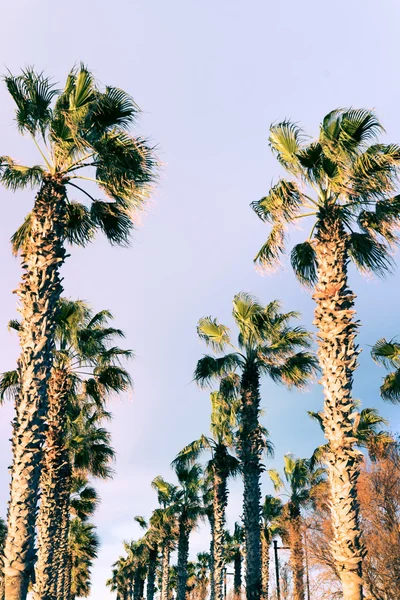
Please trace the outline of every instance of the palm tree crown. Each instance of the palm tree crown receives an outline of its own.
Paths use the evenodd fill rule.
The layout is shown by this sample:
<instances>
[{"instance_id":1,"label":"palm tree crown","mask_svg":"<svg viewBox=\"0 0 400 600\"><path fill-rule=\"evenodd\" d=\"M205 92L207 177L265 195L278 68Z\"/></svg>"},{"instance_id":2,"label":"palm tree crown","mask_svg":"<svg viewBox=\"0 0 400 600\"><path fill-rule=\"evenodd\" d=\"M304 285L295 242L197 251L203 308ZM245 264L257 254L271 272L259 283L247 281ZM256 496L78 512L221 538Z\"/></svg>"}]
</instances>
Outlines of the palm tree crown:
<instances>
[{"instance_id":1,"label":"palm tree crown","mask_svg":"<svg viewBox=\"0 0 400 600\"><path fill-rule=\"evenodd\" d=\"M16 104L16 120L19 131L31 137L41 157L41 164L30 167L20 165L8 156L1 157L0 180L5 187L14 191L21 188L39 186L47 180L55 180L82 194L89 201L89 205L67 199L64 236L69 242L84 245L91 240L97 228L102 230L111 243L124 244L128 241L130 231L133 225L132 211L142 207L154 178L156 164L152 148L141 137L133 137L128 130L136 122L140 110L132 98L122 90L114 87L107 87L102 92L97 85L92 73L82 65L70 71L63 90L56 89L48 77L27 67L19 76L9 74L4 78L8 89ZM29 214L23 225L13 238L15 251L22 245L30 229L31 218ZM96 183L104 194L106 199L98 200L79 184L87 181Z\"/></svg>"},{"instance_id":2,"label":"palm tree crown","mask_svg":"<svg viewBox=\"0 0 400 600\"><path fill-rule=\"evenodd\" d=\"M271 224L272 228L268 239L254 260L267 268L277 264L285 249L285 238L288 225L304 218L314 218L309 239L293 247L290 261L300 282L313 285L316 281L317 260L315 246L320 233L329 222L336 222L345 235L347 255L361 271L371 271L381 274L392 265L389 250L397 241L395 229L400 212L400 196L394 196L396 177L400 163L400 147L394 144L385 145L377 142L377 135L383 131L383 127L373 112L361 109L336 109L327 115L322 122L318 139L310 142L299 126L287 120L271 126L269 139L271 150L292 179L280 179L264 198L252 203L252 208L262 220Z\"/></svg>"},{"instance_id":3,"label":"palm tree crown","mask_svg":"<svg viewBox=\"0 0 400 600\"><path fill-rule=\"evenodd\" d=\"M385 376L380 389L383 400L396 404L400 402L400 343L394 339L387 341L384 337L376 342L372 349L372 357L377 363L383 366L391 372Z\"/></svg>"}]
</instances>

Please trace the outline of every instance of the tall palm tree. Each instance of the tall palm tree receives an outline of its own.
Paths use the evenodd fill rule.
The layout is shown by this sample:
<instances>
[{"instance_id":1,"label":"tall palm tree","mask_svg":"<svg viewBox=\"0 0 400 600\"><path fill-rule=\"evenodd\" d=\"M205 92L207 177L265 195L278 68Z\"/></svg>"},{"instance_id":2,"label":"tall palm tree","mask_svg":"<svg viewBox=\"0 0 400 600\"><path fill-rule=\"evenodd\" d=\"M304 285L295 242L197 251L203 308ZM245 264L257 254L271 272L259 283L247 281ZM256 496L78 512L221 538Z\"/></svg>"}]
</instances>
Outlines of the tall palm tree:
<instances>
[{"instance_id":1,"label":"tall palm tree","mask_svg":"<svg viewBox=\"0 0 400 600\"><path fill-rule=\"evenodd\" d=\"M315 358L305 350L310 346L310 336L302 327L290 327L289 322L298 316L296 312L280 313L280 305L276 300L265 307L249 294L241 293L233 298L233 317L239 330L237 347L232 343L229 329L211 317L200 319L198 326L198 334L214 351L217 356L204 356L198 363L193 377L202 386L207 385L215 379L226 381L225 376L236 372L240 373L240 399L238 445L238 454L241 461L244 483L243 509L246 540L246 588L247 600L259 600L261 589L261 553L260 527L261 495L260 480L262 469L261 457L266 448L266 437L259 421L260 407L260 380L262 375L269 375L272 380L286 385L300 387L304 386L317 367ZM231 351L224 355L225 350Z\"/></svg>"},{"instance_id":2,"label":"tall palm tree","mask_svg":"<svg viewBox=\"0 0 400 600\"><path fill-rule=\"evenodd\" d=\"M119 557L119 559L113 564L112 575L106 582L106 586L110 588L110 591L117 593L117 600L132 600L132 566L126 557Z\"/></svg>"},{"instance_id":3,"label":"tall palm tree","mask_svg":"<svg viewBox=\"0 0 400 600\"><path fill-rule=\"evenodd\" d=\"M70 440L68 423L73 421L79 413L79 406L88 401L100 407L104 406L109 394L125 391L130 385L130 376L120 363L121 359L131 357L131 352L115 346L115 339L123 337L123 332L110 326L111 312L104 310L95 314L85 302L60 299L55 336L54 361L49 385L48 404L48 424L45 436L44 468L40 480L41 500L37 523L38 537L38 555L35 590L36 596L42 600L54 600L57 571L55 555L65 558L68 532L66 525L69 510L70 486L72 469L68 446ZM18 375L15 370L2 374L0 381L0 397L18 394ZM10 327L20 330L19 321L10 321ZM65 525L61 530L64 517ZM70 412L73 418L68 420Z\"/></svg>"},{"instance_id":4,"label":"tall palm tree","mask_svg":"<svg viewBox=\"0 0 400 600\"><path fill-rule=\"evenodd\" d=\"M213 437L202 436L184 448L173 462L173 465L182 466L194 464L203 452L211 452L211 458L207 463L205 471L212 481L213 497L213 546L212 575L214 582L213 591L217 600L223 600L224 596L223 573L225 564L224 549L224 543L226 516L226 509L228 501L228 479L237 475L240 469L240 464L238 460L230 451L234 448L236 419L236 408L232 403L227 401L220 392L212 392L211 397L212 410L211 415L211 425L210 429Z\"/></svg>"},{"instance_id":5,"label":"tall palm tree","mask_svg":"<svg viewBox=\"0 0 400 600\"><path fill-rule=\"evenodd\" d=\"M159 533L156 528L151 526L142 516L135 516L134 520L143 528L146 532L142 539L143 543L147 545L148 552L147 569L147 581L146 600L154 600L155 586L157 568L159 561Z\"/></svg>"},{"instance_id":6,"label":"tall palm tree","mask_svg":"<svg viewBox=\"0 0 400 600\"><path fill-rule=\"evenodd\" d=\"M388 341L384 338L382 338L376 342L372 349L371 353L374 360L391 372L384 377L380 390L381 394L383 400L396 404L400 402L400 343L393 339Z\"/></svg>"},{"instance_id":7,"label":"tall palm tree","mask_svg":"<svg viewBox=\"0 0 400 600\"><path fill-rule=\"evenodd\" d=\"M155 163L152 151L143 139L131 136L128 129L138 116L139 110L132 98L122 90L111 87L100 90L90 72L82 66L70 71L63 90L57 90L48 78L28 67L18 76L8 74L5 78L6 86L16 104L16 118L19 131L30 136L39 153L41 164L29 167L18 164L11 157L3 156L0 161L0 181L7 188L13 190L29 187L38 189L31 213L13 239L14 247L21 250L23 273L18 291L22 320L19 334L21 350L18 366L20 385L13 430L13 458L10 503L8 514L9 523L4 562L6 600L25 600L29 578L35 558L34 549L35 519L38 495L42 448L44 440L48 385L52 366L58 302L62 292L60 269L66 257L65 241L84 245L92 239L96 231L101 229L112 244L126 244L133 224L133 212L144 205L154 173ZM97 200L79 184L88 180L95 182L104 194L106 199ZM81 192L90 205L72 202L69 198L69 190Z\"/></svg>"},{"instance_id":8,"label":"tall palm tree","mask_svg":"<svg viewBox=\"0 0 400 600\"><path fill-rule=\"evenodd\" d=\"M244 531L243 526L236 522L234 526L234 530L232 534L228 531L225 532L226 555L226 562L228 563L232 562L234 567L234 600L241 600L242 580L242 561L244 538Z\"/></svg>"},{"instance_id":9,"label":"tall palm tree","mask_svg":"<svg viewBox=\"0 0 400 600\"><path fill-rule=\"evenodd\" d=\"M400 196L393 197L400 160L400 147L393 144L386 145L377 142L377 136L383 129L375 114L369 110L337 109L328 114L322 122L318 139L310 142L296 124L286 121L271 126L269 142L276 157L291 179L280 179L266 196L252 205L257 215L272 226L269 238L257 255L256 262L266 267L274 267L284 252L287 226L304 218L311 221L311 231L307 240L294 246L291 255L291 263L300 282L315 287L313 297L316 303L315 320L318 330L319 357L324 391L324 427L330 450L327 456L332 498L331 506L334 531L333 554L343 587L344 600L360 600L362 596L362 548L356 487L359 470L359 454L354 447L353 432L354 409L352 397L352 385L358 352L355 340L358 325L354 315L354 295L348 286L347 266L350 260L363 272L383 273L392 265L388 249L397 242L394 230L400 211Z\"/></svg>"},{"instance_id":10,"label":"tall palm tree","mask_svg":"<svg viewBox=\"0 0 400 600\"><path fill-rule=\"evenodd\" d=\"M290 549L290 563L293 574L293 600L305 600L304 571L304 549L302 536L303 528L301 509L309 503L313 489L325 480L325 472L323 468L310 469L309 461L302 459L296 459L287 453L284 457L284 474L288 486L287 490L278 470L272 469L268 471L277 492L284 489L289 499L283 510L283 521L286 525L288 542Z\"/></svg>"},{"instance_id":11,"label":"tall palm tree","mask_svg":"<svg viewBox=\"0 0 400 600\"><path fill-rule=\"evenodd\" d=\"M187 567L189 555L189 542L190 534L204 514L201 494L202 486L202 467L196 463L190 466L176 465L175 470L180 486L176 497L175 506L178 524L178 543L177 580L177 600L185 600L187 579Z\"/></svg>"},{"instance_id":12,"label":"tall palm tree","mask_svg":"<svg viewBox=\"0 0 400 600\"><path fill-rule=\"evenodd\" d=\"M171 553L175 548L178 535L178 526L176 516L176 499L178 492L178 487L165 481L162 477L158 476L152 481L152 487L157 490L158 500L161 506L154 511L149 522L160 547L161 551L161 581L160 600L169 600L170 560Z\"/></svg>"},{"instance_id":13,"label":"tall palm tree","mask_svg":"<svg viewBox=\"0 0 400 600\"><path fill-rule=\"evenodd\" d=\"M71 519L69 537L69 546L71 577L71 587L67 596L67 600L74 600L77 598L88 597L90 594L90 571L93 561L97 557L100 544L99 539L96 533L96 528L93 524L83 521L77 517Z\"/></svg>"},{"instance_id":14,"label":"tall palm tree","mask_svg":"<svg viewBox=\"0 0 400 600\"><path fill-rule=\"evenodd\" d=\"M270 560L270 549L272 541L276 536L281 534L282 529L279 524L279 517L281 516L283 507L281 500L270 495L266 495L262 507L262 511L261 515L262 519L261 532L261 549L262 571L262 598L268 600L269 596L269 582Z\"/></svg>"}]
</instances>

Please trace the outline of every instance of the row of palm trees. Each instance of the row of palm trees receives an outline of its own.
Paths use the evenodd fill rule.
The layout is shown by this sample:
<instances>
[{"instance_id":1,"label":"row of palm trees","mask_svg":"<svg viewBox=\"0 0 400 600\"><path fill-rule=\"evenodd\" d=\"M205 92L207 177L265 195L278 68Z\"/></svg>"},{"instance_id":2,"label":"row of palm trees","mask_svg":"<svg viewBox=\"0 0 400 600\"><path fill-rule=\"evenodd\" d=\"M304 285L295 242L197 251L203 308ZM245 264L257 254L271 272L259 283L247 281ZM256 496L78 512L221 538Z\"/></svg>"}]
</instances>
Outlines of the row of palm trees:
<instances>
[{"instance_id":1,"label":"row of palm trees","mask_svg":"<svg viewBox=\"0 0 400 600\"><path fill-rule=\"evenodd\" d=\"M302 387L320 367L325 399L321 422L328 443L323 455L328 467L334 537L332 550L346 600L361 600L363 550L356 488L360 455L354 434L359 418L351 392L358 351L355 341L358 326L354 312L354 295L349 287L347 269L350 259L361 271L382 274L392 267L391 250L397 243L400 203L396 191L400 147L376 140L383 128L372 111L339 108L323 118L318 139L310 142L298 126L287 121L271 126L270 147L289 177L276 183L265 197L251 205L258 216L271 225L270 235L255 260L265 267L274 266L284 252L287 228L301 219L311 222L308 240L293 247L290 260L300 282L313 288L318 344L318 363L310 351L311 337L304 329L290 325L295 313L282 314L276 301L264 307L249 295L241 294L234 299L234 317L240 333L235 344L227 328L211 317L200 320L198 332L213 352L199 361L195 377L202 386L216 379L225 402L238 403L237 452L244 478L243 522L246 534L246 592L249 600L259 598L262 589L261 566L260 481L263 451L268 450L265 431L260 425L260 377L265 374L290 386ZM18 130L33 141L42 163L28 168L3 155L0 160L0 181L8 189L39 188L31 211L12 239L14 251L20 254L23 273L18 291L21 319L16 325L22 351L11 383L16 394L12 444L13 458L7 533L4 551L5 599L25 600L36 563L38 599L61 598L66 592L67 553L58 541L66 539L72 463L65 450L68 436L68 399L76 393L92 403L88 418L101 423L107 417L103 399L111 391L125 390L130 380L116 364L121 355L108 346L107 358L111 384L92 371L79 382L71 375L76 356L57 342L63 303L60 270L67 257L66 244L87 245L100 229L112 244L126 245L133 225L135 211L143 207L156 177L157 165L154 151L145 140L128 132L140 113L132 97L114 86L100 89L84 64L70 71L63 89L59 90L45 76L28 67L18 77L8 73L4 81L15 103ZM177 495L174 503L183 506L177 533L181 550L177 571L177 596L183 600L188 554L187 539L193 525L190 503L200 492L182 480L177 490L168 487L159 493ZM376 357L398 366L398 347L384 340L376 350ZM386 378L383 393L397 400L398 377ZM96 184L104 196L100 201L84 183ZM69 200L70 189L83 195L81 203ZM224 499L227 491L223 483L215 491ZM169 501L162 509L161 521L168 518ZM36 530L40 539L40 555L36 560ZM217 515L216 532L221 536L221 515ZM93 367L91 352L81 360ZM214 548L213 555L218 571L221 562ZM188 469L178 465L183 478Z\"/></svg>"}]
</instances>

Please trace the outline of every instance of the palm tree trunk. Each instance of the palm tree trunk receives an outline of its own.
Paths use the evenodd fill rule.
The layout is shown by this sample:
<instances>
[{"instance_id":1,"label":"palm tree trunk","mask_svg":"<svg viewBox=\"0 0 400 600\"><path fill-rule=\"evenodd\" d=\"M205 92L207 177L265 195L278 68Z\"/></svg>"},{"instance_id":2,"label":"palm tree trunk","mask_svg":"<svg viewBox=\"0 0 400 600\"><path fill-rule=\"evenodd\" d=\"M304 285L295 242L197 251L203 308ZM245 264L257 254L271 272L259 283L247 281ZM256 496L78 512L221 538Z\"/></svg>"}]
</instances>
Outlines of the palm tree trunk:
<instances>
[{"instance_id":1,"label":"palm tree trunk","mask_svg":"<svg viewBox=\"0 0 400 600\"><path fill-rule=\"evenodd\" d=\"M263 450L262 437L259 424L259 407L260 403L259 382L259 374L256 366L248 362L243 369L241 384L241 399L240 420L238 453L242 463L244 487L243 504L243 518L245 533L246 559L246 594L247 600L259 600L261 592L261 553L260 530L261 495L260 481L261 471L261 458Z\"/></svg>"},{"instance_id":2,"label":"palm tree trunk","mask_svg":"<svg viewBox=\"0 0 400 600\"><path fill-rule=\"evenodd\" d=\"M185 600L186 596L187 579L188 577L187 572L187 568L189 552L189 536L190 532L185 514L182 514L179 523L178 546L177 576L177 591L176 600Z\"/></svg>"},{"instance_id":3,"label":"palm tree trunk","mask_svg":"<svg viewBox=\"0 0 400 600\"><path fill-rule=\"evenodd\" d=\"M242 576L242 557L240 551L237 551L234 558L234 600L241 600Z\"/></svg>"},{"instance_id":4,"label":"palm tree trunk","mask_svg":"<svg viewBox=\"0 0 400 600\"><path fill-rule=\"evenodd\" d=\"M149 559L147 579L147 587L146 600L153 600L155 592L155 583L157 566L158 554L158 550L157 546L150 549L149 555Z\"/></svg>"},{"instance_id":5,"label":"palm tree trunk","mask_svg":"<svg viewBox=\"0 0 400 600\"><path fill-rule=\"evenodd\" d=\"M334 538L332 544L333 555L342 584L344 600L362 600L362 567L363 551L359 518L359 506L357 498L357 481L359 474L360 453L355 449L354 426L353 420L354 406L352 394L353 373L357 366L357 347L354 341L356 335L357 323L354 318L354 295L347 287L347 265L346 234L338 220L333 218L322 223L317 233L316 253L317 257L318 283L313 297L316 302L315 323L318 329L319 358L322 371L322 381L325 396L323 424L329 448L326 458L328 464L331 495L331 510Z\"/></svg>"},{"instance_id":6,"label":"palm tree trunk","mask_svg":"<svg viewBox=\"0 0 400 600\"><path fill-rule=\"evenodd\" d=\"M25 600L35 560L34 542L38 495L47 408L47 388L52 366L58 300L62 291L59 269L64 261L63 235L65 216L65 187L54 180L49 178L43 184L36 198L32 214L31 234L22 255L23 276L17 293L20 299L22 320L19 334L20 338L21 352L18 364L20 388L16 402L16 415L14 420L12 446L13 458L8 515L8 531L4 555L5 593L6 600Z\"/></svg>"},{"instance_id":7,"label":"palm tree trunk","mask_svg":"<svg viewBox=\"0 0 400 600\"><path fill-rule=\"evenodd\" d=\"M225 563L225 555L224 550L226 517L225 513L228 499L227 484L226 478L214 470L213 486L214 492L213 503L214 525L214 587L216 600L224 600L224 578L223 578Z\"/></svg>"},{"instance_id":8,"label":"palm tree trunk","mask_svg":"<svg viewBox=\"0 0 400 600\"><path fill-rule=\"evenodd\" d=\"M55 595L57 572L55 560L61 539L61 528L63 515L62 508L62 493L66 469L69 469L68 458L64 450L65 440L66 411L67 407L69 386L68 375L64 369L53 369L49 385L48 427L46 433L46 447L40 483L41 489L41 500L37 523L38 539L38 559L35 567L36 581L34 595L35 600L54 600Z\"/></svg>"},{"instance_id":9,"label":"palm tree trunk","mask_svg":"<svg viewBox=\"0 0 400 600\"><path fill-rule=\"evenodd\" d=\"M268 536L262 528L261 535L261 561L262 583L262 597L264 600L268 600L269 594L269 580L270 558L270 541Z\"/></svg>"},{"instance_id":10,"label":"palm tree trunk","mask_svg":"<svg viewBox=\"0 0 400 600\"><path fill-rule=\"evenodd\" d=\"M53 562L56 573L56 600L68 600L70 593L71 580L70 573L69 535L70 523L70 500L72 472L69 460L65 460L66 466L62 481L60 502L62 515L60 527L58 534L59 537L57 549ZM68 456L68 451L64 449L65 455Z\"/></svg>"},{"instance_id":11,"label":"palm tree trunk","mask_svg":"<svg viewBox=\"0 0 400 600\"><path fill-rule=\"evenodd\" d=\"M291 516L289 522L289 534L290 556L290 564L293 575L293 600L305 600L304 571L304 552L302 536L302 524L300 514L296 514Z\"/></svg>"},{"instance_id":12,"label":"palm tree trunk","mask_svg":"<svg viewBox=\"0 0 400 600\"><path fill-rule=\"evenodd\" d=\"M209 520L211 537L210 544L210 600L215 600L215 576L214 553L214 540L215 534L214 519L214 515L208 515Z\"/></svg>"},{"instance_id":13,"label":"palm tree trunk","mask_svg":"<svg viewBox=\"0 0 400 600\"><path fill-rule=\"evenodd\" d=\"M164 541L162 548L162 554L161 577L161 593L160 600L168 600L169 577L170 565L170 549L168 541Z\"/></svg>"}]
</instances>

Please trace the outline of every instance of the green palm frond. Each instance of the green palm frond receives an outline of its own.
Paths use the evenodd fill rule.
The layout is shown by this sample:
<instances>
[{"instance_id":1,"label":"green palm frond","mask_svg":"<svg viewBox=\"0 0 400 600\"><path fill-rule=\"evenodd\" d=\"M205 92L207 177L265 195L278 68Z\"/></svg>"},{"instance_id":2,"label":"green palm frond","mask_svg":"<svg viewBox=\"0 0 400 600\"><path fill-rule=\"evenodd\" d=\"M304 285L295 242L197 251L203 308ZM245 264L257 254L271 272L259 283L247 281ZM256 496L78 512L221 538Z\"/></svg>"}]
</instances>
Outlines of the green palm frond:
<instances>
[{"instance_id":1,"label":"green palm frond","mask_svg":"<svg viewBox=\"0 0 400 600\"><path fill-rule=\"evenodd\" d=\"M130 213L125 204L117 201L113 202L106 202L97 200L92 203L90 211L90 215L93 225L101 230L107 238L110 243L115 245L126 246L129 242L130 235L134 225Z\"/></svg>"},{"instance_id":2,"label":"green palm frond","mask_svg":"<svg viewBox=\"0 0 400 600\"><path fill-rule=\"evenodd\" d=\"M307 352L299 352L285 360L282 365L266 365L265 367L268 373L273 380L278 383L283 383L290 388L292 387L301 388L305 386L309 381L312 378L317 374L319 367L318 361L315 355Z\"/></svg>"},{"instance_id":3,"label":"green palm frond","mask_svg":"<svg viewBox=\"0 0 400 600\"><path fill-rule=\"evenodd\" d=\"M90 211L85 205L75 202L68 202L66 208L67 215L66 218L66 238L69 243L73 245L85 246L93 239L95 232L95 225Z\"/></svg>"},{"instance_id":4,"label":"green palm frond","mask_svg":"<svg viewBox=\"0 0 400 600\"><path fill-rule=\"evenodd\" d=\"M280 491L284 486L284 484L279 473L276 469L270 469L267 471L273 484L274 488L276 491Z\"/></svg>"},{"instance_id":5,"label":"green palm frond","mask_svg":"<svg viewBox=\"0 0 400 600\"><path fill-rule=\"evenodd\" d=\"M4 156L0 158L0 181L4 186L7 189L14 191L28 187L33 188L41 183L44 173L43 168L39 165L29 167L18 164L9 157Z\"/></svg>"},{"instance_id":6,"label":"green palm frond","mask_svg":"<svg viewBox=\"0 0 400 600\"><path fill-rule=\"evenodd\" d=\"M387 369L391 368L398 369L400 368L400 344L393 339L388 341L384 338L380 338L374 345L371 351L372 358L379 364L381 364Z\"/></svg>"},{"instance_id":7,"label":"green palm frond","mask_svg":"<svg viewBox=\"0 0 400 600\"><path fill-rule=\"evenodd\" d=\"M146 529L148 528L148 524L144 517L142 516L135 516L134 519L134 521L138 523L142 529Z\"/></svg>"},{"instance_id":8,"label":"green palm frond","mask_svg":"<svg viewBox=\"0 0 400 600\"><path fill-rule=\"evenodd\" d=\"M294 246L291 253L291 265L298 279L303 285L310 286L314 286L317 281L316 254L313 246L311 242L307 241L306 242L300 243Z\"/></svg>"},{"instance_id":9,"label":"green palm frond","mask_svg":"<svg viewBox=\"0 0 400 600\"><path fill-rule=\"evenodd\" d=\"M272 223L284 221L289 222L294 216L298 214L300 207L301 209L303 199L300 191L298 187L294 182L281 179L277 184L272 187L268 195L260 200L252 203L251 207L261 220Z\"/></svg>"},{"instance_id":10,"label":"green palm frond","mask_svg":"<svg viewBox=\"0 0 400 600\"><path fill-rule=\"evenodd\" d=\"M126 129L135 123L137 115L141 111L135 102L132 97L122 90L114 87L106 87L105 92L97 95L94 107L89 118L95 127L103 131L116 126Z\"/></svg>"},{"instance_id":11,"label":"green palm frond","mask_svg":"<svg viewBox=\"0 0 400 600\"><path fill-rule=\"evenodd\" d=\"M206 387L210 385L214 380L226 377L240 365L240 359L237 354L233 353L217 358L207 355L200 359L197 364L194 374L194 380L201 386Z\"/></svg>"},{"instance_id":12,"label":"green palm frond","mask_svg":"<svg viewBox=\"0 0 400 600\"><path fill-rule=\"evenodd\" d=\"M171 464L173 467L180 468L184 468L187 466L193 465L200 456L204 451L213 447L213 440L203 435L198 439L192 442L183 448L178 454Z\"/></svg>"},{"instance_id":13,"label":"green palm frond","mask_svg":"<svg viewBox=\"0 0 400 600\"><path fill-rule=\"evenodd\" d=\"M367 233L353 232L349 234L347 245L349 255L358 269L362 272L372 272L381 277L386 276L384 275L393 268L393 261L387 250L385 244L379 242L373 237Z\"/></svg>"},{"instance_id":14,"label":"green palm frond","mask_svg":"<svg viewBox=\"0 0 400 600\"><path fill-rule=\"evenodd\" d=\"M2 402L6 399L14 400L18 393L19 389L19 378L17 369L11 371L7 371L1 374L0 375L0 401Z\"/></svg>"},{"instance_id":15,"label":"green palm frond","mask_svg":"<svg viewBox=\"0 0 400 600\"><path fill-rule=\"evenodd\" d=\"M284 247L285 241L285 230L283 224L279 222L274 225L271 230L268 238L255 257L254 262L259 264L263 268L268 269L272 269L278 265L281 257L284 253L285 249Z\"/></svg>"},{"instance_id":16,"label":"green palm frond","mask_svg":"<svg viewBox=\"0 0 400 600\"><path fill-rule=\"evenodd\" d=\"M372 140L376 139L377 136L384 131L383 127L374 112L367 109L350 109L342 113L340 121L340 133L338 139L340 145L348 152L357 151Z\"/></svg>"},{"instance_id":17,"label":"green palm frond","mask_svg":"<svg viewBox=\"0 0 400 600\"><path fill-rule=\"evenodd\" d=\"M380 389L381 396L383 400L396 404L400 403L400 370L395 370L397 371L391 373L384 377L383 382Z\"/></svg>"},{"instance_id":18,"label":"green palm frond","mask_svg":"<svg viewBox=\"0 0 400 600\"><path fill-rule=\"evenodd\" d=\"M296 173L298 169L298 161L297 154L301 149L304 138L304 132L295 124L287 120L273 125L272 125L270 129L269 144L280 163L290 172Z\"/></svg>"},{"instance_id":19,"label":"green palm frond","mask_svg":"<svg viewBox=\"0 0 400 600\"><path fill-rule=\"evenodd\" d=\"M32 213L28 213L28 214L25 218L23 223L18 229L11 237L11 245L13 254L16 255L23 250L29 238L31 233L32 221Z\"/></svg>"},{"instance_id":20,"label":"green palm frond","mask_svg":"<svg viewBox=\"0 0 400 600\"><path fill-rule=\"evenodd\" d=\"M393 144L387 145L377 144L370 147L355 160L351 176L352 180L352 186L355 193L359 193L365 200L374 197L380 199L384 199L395 190L396 184L396 175L400 162L400 146Z\"/></svg>"},{"instance_id":21,"label":"green palm frond","mask_svg":"<svg viewBox=\"0 0 400 600\"><path fill-rule=\"evenodd\" d=\"M230 335L229 328L217 322L217 320L210 317L204 317L199 320L197 327L197 333L200 339L201 339L216 352L223 352L226 346L230 344Z\"/></svg>"}]
</instances>

